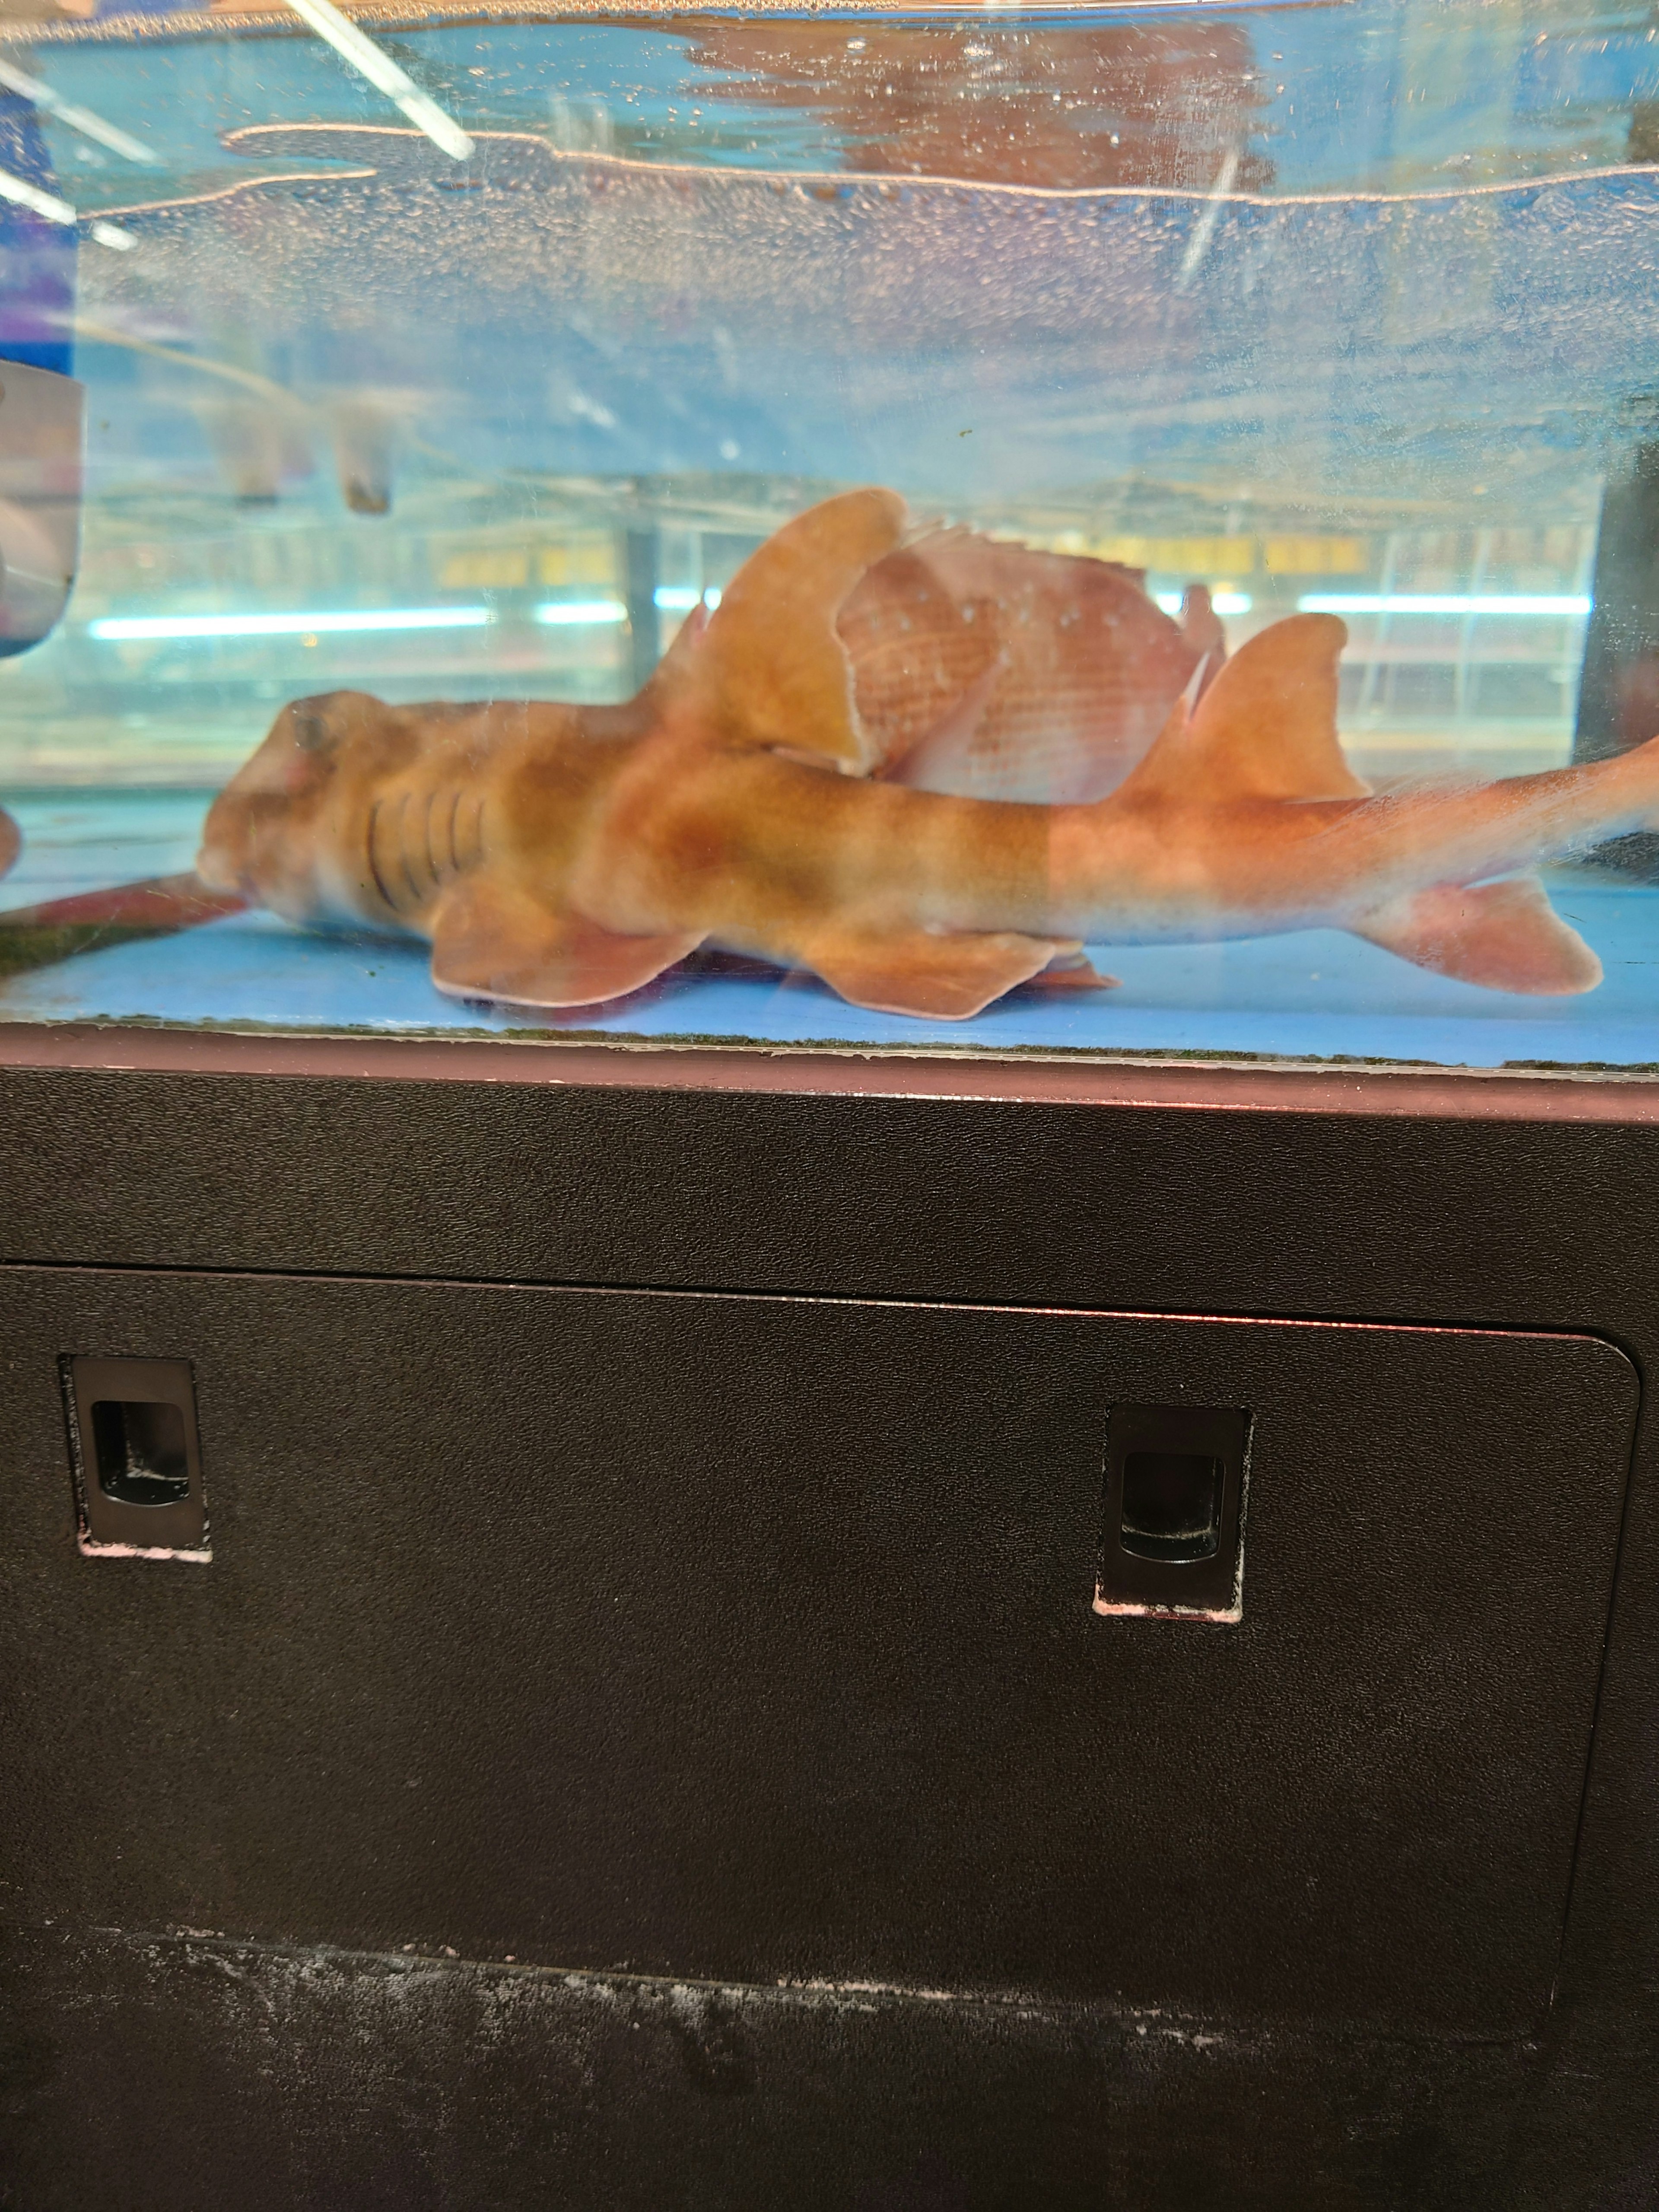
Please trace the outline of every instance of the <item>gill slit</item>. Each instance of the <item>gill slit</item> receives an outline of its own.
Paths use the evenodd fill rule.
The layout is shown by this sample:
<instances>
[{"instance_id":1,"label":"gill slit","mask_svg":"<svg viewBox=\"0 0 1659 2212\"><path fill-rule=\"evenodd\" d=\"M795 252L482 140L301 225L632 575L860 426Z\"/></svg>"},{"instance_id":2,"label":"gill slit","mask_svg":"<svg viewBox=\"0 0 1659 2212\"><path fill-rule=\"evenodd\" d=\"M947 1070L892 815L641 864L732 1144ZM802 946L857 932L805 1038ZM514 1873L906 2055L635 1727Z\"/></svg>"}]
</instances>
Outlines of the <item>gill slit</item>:
<instances>
[{"instance_id":1,"label":"gill slit","mask_svg":"<svg viewBox=\"0 0 1659 2212\"><path fill-rule=\"evenodd\" d=\"M369 870L377 890L387 909L396 915L398 910L392 897L380 869L377 848L379 820L382 801L378 796L371 805L368 818L367 839L367 854Z\"/></svg>"},{"instance_id":2,"label":"gill slit","mask_svg":"<svg viewBox=\"0 0 1659 2212\"><path fill-rule=\"evenodd\" d=\"M433 848L433 813L438 793L435 785L428 789L424 827L425 851L430 888L435 890L441 880L440 867Z\"/></svg>"},{"instance_id":3,"label":"gill slit","mask_svg":"<svg viewBox=\"0 0 1659 2212\"><path fill-rule=\"evenodd\" d=\"M456 836L457 823L463 787L458 783L453 788L447 831L449 867L452 872L459 872L461 866Z\"/></svg>"},{"instance_id":4,"label":"gill slit","mask_svg":"<svg viewBox=\"0 0 1659 2212\"><path fill-rule=\"evenodd\" d=\"M407 817L410 793L405 788L400 801L398 830L398 848L404 878L409 885L412 902L417 907L421 901L421 895L409 854L407 833Z\"/></svg>"}]
</instances>

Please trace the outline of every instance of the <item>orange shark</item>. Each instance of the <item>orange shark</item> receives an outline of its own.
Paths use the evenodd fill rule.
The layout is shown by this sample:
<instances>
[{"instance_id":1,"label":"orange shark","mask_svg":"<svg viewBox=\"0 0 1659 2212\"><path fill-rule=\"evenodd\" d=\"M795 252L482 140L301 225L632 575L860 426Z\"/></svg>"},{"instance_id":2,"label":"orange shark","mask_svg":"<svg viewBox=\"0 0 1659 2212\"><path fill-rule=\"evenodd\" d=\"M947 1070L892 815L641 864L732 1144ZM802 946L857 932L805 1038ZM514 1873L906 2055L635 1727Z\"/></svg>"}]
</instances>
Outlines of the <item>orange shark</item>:
<instances>
[{"instance_id":1,"label":"orange shark","mask_svg":"<svg viewBox=\"0 0 1659 2212\"><path fill-rule=\"evenodd\" d=\"M525 703L394 708L351 691L294 703L210 811L198 867L208 885L260 901L296 921L368 924L430 939L434 982L450 994L556 1008L597 1004L636 989L702 946L811 971L852 1003L901 1014L963 1019L1043 970L1090 983L1083 944L1198 941L1328 926L1348 930L1426 968L1504 990L1563 994L1592 988L1601 973L1595 954L1553 911L1530 869L1540 861L1659 821L1659 739L1607 762L1467 787L1428 787L1373 796L1346 765L1334 731L1340 622L1298 615L1258 634L1199 696L1191 683L1144 754L1103 798L1053 805L914 789L872 772L888 763L860 713L854 664L837 619L871 570L908 543L903 501L872 488L835 498L786 525L744 567L708 623L689 625L638 697L613 708ZM957 741L972 744L972 696L956 702Z\"/></svg>"},{"instance_id":2,"label":"orange shark","mask_svg":"<svg viewBox=\"0 0 1659 2212\"><path fill-rule=\"evenodd\" d=\"M14 864L21 850L21 836L16 822L3 808L0 808L0 877L3 877Z\"/></svg>"}]
</instances>

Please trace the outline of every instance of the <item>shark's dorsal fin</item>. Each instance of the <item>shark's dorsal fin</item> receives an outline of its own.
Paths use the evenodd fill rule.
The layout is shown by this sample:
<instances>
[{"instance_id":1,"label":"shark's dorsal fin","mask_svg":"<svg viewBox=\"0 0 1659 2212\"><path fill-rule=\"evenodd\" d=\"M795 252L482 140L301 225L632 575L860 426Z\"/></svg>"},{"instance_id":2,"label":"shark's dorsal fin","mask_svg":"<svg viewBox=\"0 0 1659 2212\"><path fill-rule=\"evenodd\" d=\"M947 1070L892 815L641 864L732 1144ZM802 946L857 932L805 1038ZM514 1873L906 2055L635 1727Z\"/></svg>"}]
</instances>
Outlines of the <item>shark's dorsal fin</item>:
<instances>
[{"instance_id":1,"label":"shark's dorsal fin","mask_svg":"<svg viewBox=\"0 0 1659 2212\"><path fill-rule=\"evenodd\" d=\"M786 524L749 559L726 589L695 651L697 676L726 742L819 757L848 772L863 773L872 753L857 714L851 665L835 626L841 607L867 569L901 544L908 524L904 501L892 492L870 487L828 500Z\"/></svg>"},{"instance_id":2,"label":"shark's dorsal fin","mask_svg":"<svg viewBox=\"0 0 1659 2212\"><path fill-rule=\"evenodd\" d=\"M1245 799L1296 800L1369 796L1369 787L1349 768L1337 736L1338 659L1347 633L1340 618L1308 613L1288 617L1260 632L1224 664L1190 715L1184 700L1177 705L1149 754L1120 788L1119 797L1161 795L1209 803Z\"/></svg>"}]
</instances>

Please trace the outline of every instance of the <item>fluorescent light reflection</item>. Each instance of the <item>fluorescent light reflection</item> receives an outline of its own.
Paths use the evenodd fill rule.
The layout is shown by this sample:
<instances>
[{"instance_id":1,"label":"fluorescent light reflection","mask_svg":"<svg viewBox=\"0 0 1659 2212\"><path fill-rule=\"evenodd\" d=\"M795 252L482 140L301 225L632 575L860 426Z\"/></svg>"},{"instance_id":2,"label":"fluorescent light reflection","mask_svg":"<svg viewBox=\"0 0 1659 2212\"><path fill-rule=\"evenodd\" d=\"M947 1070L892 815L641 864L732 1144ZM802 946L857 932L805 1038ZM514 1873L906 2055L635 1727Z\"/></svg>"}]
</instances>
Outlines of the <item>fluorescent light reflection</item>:
<instances>
[{"instance_id":1,"label":"fluorescent light reflection","mask_svg":"<svg viewBox=\"0 0 1659 2212\"><path fill-rule=\"evenodd\" d=\"M8 171L0 169L0 198L21 206L49 221L71 228L80 220L73 205ZM135 235L103 219L94 219L90 225L91 236L100 244L123 251L130 251L138 243Z\"/></svg>"},{"instance_id":2,"label":"fluorescent light reflection","mask_svg":"<svg viewBox=\"0 0 1659 2212\"><path fill-rule=\"evenodd\" d=\"M1242 616L1251 611L1253 602L1249 595L1224 589L1216 589L1212 593L1212 607L1218 616ZM1160 592L1153 594L1156 603L1164 612L1172 617L1178 617L1182 612L1183 594L1177 592Z\"/></svg>"},{"instance_id":3,"label":"fluorescent light reflection","mask_svg":"<svg viewBox=\"0 0 1659 2212\"><path fill-rule=\"evenodd\" d=\"M1579 594L1528 594L1503 595L1315 593L1299 598L1298 611L1348 615L1418 615L1450 617L1494 616L1498 617L1582 618L1589 615L1593 603L1589 596Z\"/></svg>"},{"instance_id":4,"label":"fluorescent light reflection","mask_svg":"<svg viewBox=\"0 0 1659 2212\"><path fill-rule=\"evenodd\" d=\"M537 605L533 617L538 623L551 627L573 627L620 623L627 621L627 607L623 602L613 599L553 601Z\"/></svg>"},{"instance_id":5,"label":"fluorescent light reflection","mask_svg":"<svg viewBox=\"0 0 1659 2212\"><path fill-rule=\"evenodd\" d=\"M349 64L386 96L442 151L455 160L467 159L474 150L473 141L447 112L416 85L404 71L328 0L289 0L296 13Z\"/></svg>"},{"instance_id":6,"label":"fluorescent light reflection","mask_svg":"<svg viewBox=\"0 0 1659 2212\"><path fill-rule=\"evenodd\" d=\"M489 610L479 605L420 609L307 611L295 613L99 617L88 623L88 635L100 640L117 641L332 635L377 631L406 631L483 628L494 619Z\"/></svg>"},{"instance_id":7,"label":"fluorescent light reflection","mask_svg":"<svg viewBox=\"0 0 1659 2212\"><path fill-rule=\"evenodd\" d=\"M73 205L8 171L0 170L0 198L27 209L47 220L68 226L73 226L78 219Z\"/></svg>"},{"instance_id":8,"label":"fluorescent light reflection","mask_svg":"<svg viewBox=\"0 0 1659 2212\"><path fill-rule=\"evenodd\" d=\"M0 59L0 84L25 98L43 112L50 115L79 135L100 144L131 162L151 167L160 166L160 157L144 144L92 112L62 99L49 85Z\"/></svg>"},{"instance_id":9,"label":"fluorescent light reflection","mask_svg":"<svg viewBox=\"0 0 1659 2212\"><path fill-rule=\"evenodd\" d=\"M701 592L691 586L657 586L653 595L655 607L660 611L688 613L702 604L712 610L720 605L721 592L718 586L710 586Z\"/></svg>"}]
</instances>

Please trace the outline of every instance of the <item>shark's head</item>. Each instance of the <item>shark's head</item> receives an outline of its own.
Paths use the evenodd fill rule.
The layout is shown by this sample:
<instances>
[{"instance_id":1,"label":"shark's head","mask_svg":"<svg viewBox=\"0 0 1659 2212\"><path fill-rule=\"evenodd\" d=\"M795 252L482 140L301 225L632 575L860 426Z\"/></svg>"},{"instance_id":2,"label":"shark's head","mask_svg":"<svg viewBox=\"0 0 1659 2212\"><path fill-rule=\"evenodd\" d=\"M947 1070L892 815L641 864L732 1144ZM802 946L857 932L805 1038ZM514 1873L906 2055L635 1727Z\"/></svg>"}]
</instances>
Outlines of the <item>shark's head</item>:
<instances>
[{"instance_id":1,"label":"shark's head","mask_svg":"<svg viewBox=\"0 0 1659 2212\"><path fill-rule=\"evenodd\" d=\"M406 716L364 693L344 690L295 701L283 709L263 743L219 796L209 812L197 866L201 878L214 889L234 890L295 921L315 921L349 911L340 890L343 840L350 836L353 797L368 781L404 766L419 745Z\"/></svg>"}]
</instances>

